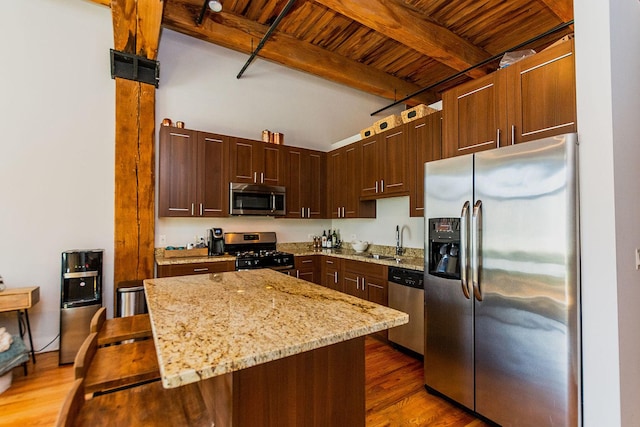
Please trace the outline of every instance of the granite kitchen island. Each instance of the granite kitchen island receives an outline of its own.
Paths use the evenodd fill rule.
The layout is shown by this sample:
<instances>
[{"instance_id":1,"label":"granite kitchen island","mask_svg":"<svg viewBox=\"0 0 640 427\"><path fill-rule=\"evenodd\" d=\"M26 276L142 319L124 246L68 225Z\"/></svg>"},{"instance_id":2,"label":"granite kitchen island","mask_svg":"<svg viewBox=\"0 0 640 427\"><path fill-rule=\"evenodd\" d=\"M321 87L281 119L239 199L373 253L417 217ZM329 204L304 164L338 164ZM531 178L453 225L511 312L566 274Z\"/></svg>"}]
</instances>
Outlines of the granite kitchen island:
<instances>
[{"instance_id":1,"label":"granite kitchen island","mask_svg":"<svg viewBox=\"0 0 640 427\"><path fill-rule=\"evenodd\" d=\"M407 323L407 314L270 270L269 269L144 280L145 290L163 384L166 389L197 382L216 426L365 426L364 380L364 335Z\"/></svg>"}]
</instances>

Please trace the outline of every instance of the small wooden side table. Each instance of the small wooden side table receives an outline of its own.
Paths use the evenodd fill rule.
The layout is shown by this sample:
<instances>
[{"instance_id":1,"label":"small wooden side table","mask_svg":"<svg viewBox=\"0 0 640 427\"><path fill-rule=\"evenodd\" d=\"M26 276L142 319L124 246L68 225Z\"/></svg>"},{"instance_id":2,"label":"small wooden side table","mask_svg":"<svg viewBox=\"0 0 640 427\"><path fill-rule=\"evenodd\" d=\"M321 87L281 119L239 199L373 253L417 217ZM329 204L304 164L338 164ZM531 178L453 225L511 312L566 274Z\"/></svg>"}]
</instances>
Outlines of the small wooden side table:
<instances>
[{"instance_id":1,"label":"small wooden side table","mask_svg":"<svg viewBox=\"0 0 640 427\"><path fill-rule=\"evenodd\" d=\"M28 309L30 308L39 301L39 286L34 287L14 288L9 288L2 292L0 292L0 312L17 311L20 336L23 338L25 333L22 322L22 315L24 314L26 320L27 332L28 332L32 359L34 364L36 363L35 354L29 320L28 313Z\"/></svg>"}]
</instances>

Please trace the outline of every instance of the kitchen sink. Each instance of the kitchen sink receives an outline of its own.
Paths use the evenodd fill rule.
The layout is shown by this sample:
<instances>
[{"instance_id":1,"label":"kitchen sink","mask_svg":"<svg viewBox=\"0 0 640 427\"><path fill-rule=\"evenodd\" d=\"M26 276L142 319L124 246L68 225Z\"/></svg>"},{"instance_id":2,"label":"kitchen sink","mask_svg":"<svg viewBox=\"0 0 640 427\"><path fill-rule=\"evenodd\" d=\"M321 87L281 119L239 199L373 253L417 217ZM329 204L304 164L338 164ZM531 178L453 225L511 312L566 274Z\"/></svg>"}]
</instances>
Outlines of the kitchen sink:
<instances>
[{"instance_id":1,"label":"kitchen sink","mask_svg":"<svg viewBox=\"0 0 640 427\"><path fill-rule=\"evenodd\" d=\"M397 263L401 263L401 259L399 258L400 257L377 254L368 253L366 254L356 254L357 256L361 256L367 258L371 258L381 260L393 260L397 262Z\"/></svg>"}]
</instances>

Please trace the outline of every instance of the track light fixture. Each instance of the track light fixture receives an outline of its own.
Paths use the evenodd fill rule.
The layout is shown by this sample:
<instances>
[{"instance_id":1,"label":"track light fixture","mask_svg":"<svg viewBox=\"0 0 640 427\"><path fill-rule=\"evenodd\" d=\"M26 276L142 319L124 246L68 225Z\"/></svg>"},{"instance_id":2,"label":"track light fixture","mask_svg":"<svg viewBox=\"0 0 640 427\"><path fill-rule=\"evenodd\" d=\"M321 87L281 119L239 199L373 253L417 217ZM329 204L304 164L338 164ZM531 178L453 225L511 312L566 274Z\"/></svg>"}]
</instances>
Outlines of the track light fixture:
<instances>
[{"instance_id":1,"label":"track light fixture","mask_svg":"<svg viewBox=\"0 0 640 427\"><path fill-rule=\"evenodd\" d=\"M215 0L210 0L208 3L209 8L214 12L220 12L222 9L222 5L221 1Z\"/></svg>"}]
</instances>

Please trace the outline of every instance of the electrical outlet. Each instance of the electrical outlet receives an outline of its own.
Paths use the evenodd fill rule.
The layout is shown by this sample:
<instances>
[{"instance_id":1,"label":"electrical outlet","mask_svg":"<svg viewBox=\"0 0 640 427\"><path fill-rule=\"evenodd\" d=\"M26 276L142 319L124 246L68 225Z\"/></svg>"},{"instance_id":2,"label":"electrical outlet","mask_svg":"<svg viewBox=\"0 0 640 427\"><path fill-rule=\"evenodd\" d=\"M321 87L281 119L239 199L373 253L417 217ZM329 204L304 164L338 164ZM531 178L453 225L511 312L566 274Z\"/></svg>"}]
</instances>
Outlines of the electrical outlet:
<instances>
[{"instance_id":1,"label":"electrical outlet","mask_svg":"<svg viewBox=\"0 0 640 427\"><path fill-rule=\"evenodd\" d=\"M357 238L356 234L351 234L351 241L353 241L357 239Z\"/></svg>"},{"instance_id":2,"label":"electrical outlet","mask_svg":"<svg viewBox=\"0 0 640 427\"><path fill-rule=\"evenodd\" d=\"M166 235L159 235L159 244L162 245L166 245Z\"/></svg>"},{"instance_id":3,"label":"electrical outlet","mask_svg":"<svg viewBox=\"0 0 640 427\"><path fill-rule=\"evenodd\" d=\"M636 269L636 270L640 270L640 248L636 248L635 251Z\"/></svg>"}]
</instances>

